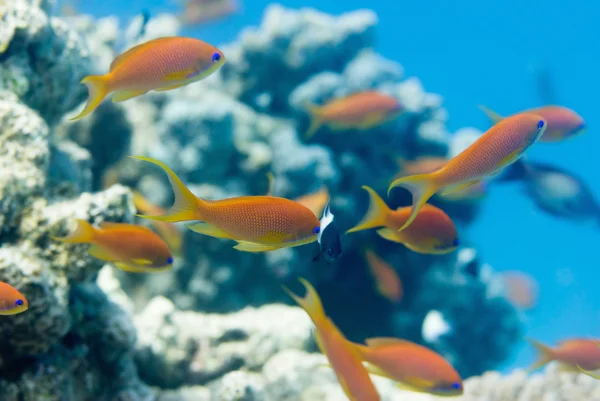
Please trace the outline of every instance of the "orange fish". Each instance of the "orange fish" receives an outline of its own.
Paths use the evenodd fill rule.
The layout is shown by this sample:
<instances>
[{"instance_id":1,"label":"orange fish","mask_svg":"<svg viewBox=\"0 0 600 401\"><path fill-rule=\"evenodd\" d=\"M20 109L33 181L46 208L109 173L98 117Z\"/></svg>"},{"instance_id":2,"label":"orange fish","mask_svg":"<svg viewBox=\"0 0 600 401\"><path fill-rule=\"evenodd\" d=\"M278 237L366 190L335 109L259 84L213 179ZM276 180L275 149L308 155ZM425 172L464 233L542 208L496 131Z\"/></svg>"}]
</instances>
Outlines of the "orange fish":
<instances>
[{"instance_id":1,"label":"orange fish","mask_svg":"<svg viewBox=\"0 0 600 401\"><path fill-rule=\"evenodd\" d=\"M330 195L327 187L323 186L318 191L304 195L295 199L295 201L303 205L309 209L317 216L322 215L324 209L329 199Z\"/></svg>"},{"instance_id":2,"label":"orange fish","mask_svg":"<svg viewBox=\"0 0 600 401\"><path fill-rule=\"evenodd\" d=\"M179 17L183 24L190 25L195 25L217 20L240 11L239 3L235 0L188 0L184 11Z\"/></svg>"},{"instance_id":3,"label":"orange fish","mask_svg":"<svg viewBox=\"0 0 600 401\"><path fill-rule=\"evenodd\" d=\"M300 282L306 287L306 294L304 298L299 297L293 293L286 286L282 288L308 313L316 328L315 337L318 347L327 358L348 398L353 401L379 401L380 397L367 371L361 362L358 353L332 321L326 316L320 299L316 291L309 282L301 278Z\"/></svg>"},{"instance_id":4,"label":"orange fish","mask_svg":"<svg viewBox=\"0 0 600 401\"><path fill-rule=\"evenodd\" d=\"M377 256L372 250L366 249L364 253L372 275L375 281L377 290L384 297L393 302L400 302L403 292L402 283L395 269L382 259Z\"/></svg>"},{"instance_id":5,"label":"orange fish","mask_svg":"<svg viewBox=\"0 0 600 401\"><path fill-rule=\"evenodd\" d=\"M558 347L553 349L532 339L527 339L537 350L540 354L540 359L529 369L532 371L540 368L552 361L557 361L563 370L572 371L579 371L578 367L585 370L592 371L600 369L600 351L597 340L583 339L573 339L560 342Z\"/></svg>"},{"instance_id":6,"label":"orange fish","mask_svg":"<svg viewBox=\"0 0 600 401\"><path fill-rule=\"evenodd\" d=\"M585 131L586 125L582 117L574 111L566 107L550 105L526 110L522 113L529 113L541 116L548 124L547 129L539 140L541 142L556 142L582 134ZM478 106L488 117L494 123L501 121L504 117L489 109L484 106Z\"/></svg>"},{"instance_id":7,"label":"orange fish","mask_svg":"<svg viewBox=\"0 0 600 401\"><path fill-rule=\"evenodd\" d=\"M388 378L399 383L399 387L412 391L433 394L437 396L457 396L463 394L463 383L461 377L452 366L439 354L421 345L404 340L392 338L374 338L366 340L367 346L351 343L362 361L368 363L367 370L372 374Z\"/></svg>"},{"instance_id":8,"label":"orange fish","mask_svg":"<svg viewBox=\"0 0 600 401\"><path fill-rule=\"evenodd\" d=\"M4 282L0 282L0 315L12 315L20 313L26 311L28 308L28 302L26 298L20 292L10 285Z\"/></svg>"},{"instance_id":9,"label":"orange fish","mask_svg":"<svg viewBox=\"0 0 600 401\"><path fill-rule=\"evenodd\" d=\"M171 222L200 220L200 222L185 224L192 231L218 238L232 239L238 242L234 249L249 252L262 252L308 244L316 241L320 230L320 222L312 211L300 204L288 199L269 196L245 196L213 201L198 198L187 188L173 171L163 163L151 158L139 156L130 156L133 158L150 162L162 168L168 177L175 194L175 204L166 214L158 216L139 216L150 219Z\"/></svg>"},{"instance_id":10,"label":"orange fish","mask_svg":"<svg viewBox=\"0 0 600 401\"><path fill-rule=\"evenodd\" d=\"M402 207L393 212L374 190L367 186L361 187L368 192L370 199L369 209L361 221L354 227L348 230L345 234L378 227L386 227L376 231L380 236L391 241L401 243L414 252L429 254L444 254L454 251L459 243L455 225L446 213L433 205L425 204L420 210L413 224L403 231L398 231L408 219L411 212L411 207Z\"/></svg>"},{"instance_id":11,"label":"orange fish","mask_svg":"<svg viewBox=\"0 0 600 401\"><path fill-rule=\"evenodd\" d=\"M402 158L398 158L398 163L402 171L393 178L395 179L410 175L430 173L437 170L447 163L448 159L441 157L422 157L413 161L409 161ZM485 182L481 181L478 183L454 192L442 195L440 193L439 196L447 201L473 201L482 199L485 196L487 189Z\"/></svg>"},{"instance_id":12,"label":"orange fish","mask_svg":"<svg viewBox=\"0 0 600 401\"><path fill-rule=\"evenodd\" d=\"M165 91L178 88L207 77L220 68L225 63L225 58L222 52L213 46L197 39L184 37L165 37L152 40L134 47L128 50L114 59L110 66L110 70L106 75L90 76L85 77L81 82L88 87L89 95L88 102L81 113L69 120L73 121L82 118L92 112L110 92L115 92L112 98L112 102L121 102L144 94L152 90L159 91Z\"/></svg>"},{"instance_id":13,"label":"orange fish","mask_svg":"<svg viewBox=\"0 0 600 401\"><path fill-rule=\"evenodd\" d=\"M313 136L321 126L325 124L331 129L336 131L352 129L367 130L383 124L397 118L402 112L401 106L395 98L375 91L366 91L357 93L338 99L331 101L324 106L308 105L308 109L311 115L311 123L305 137L307 139Z\"/></svg>"},{"instance_id":14,"label":"orange fish","mask_svg":"<svg viewBox=\"0 0 600 401\"><path fill-rule=\"evenodd\" d=\"M577 365L577 368L583 373L589 376L598 380L600 380L600 375L595 373L588 370L583 369L581 366ZM595 340L596 345L600 348L600 342L596 341Z\"/></svg>"},{"instance_id":15,"label":"orange fish","mask_svg":"<svg viewBox=\"0 0 600 401\"><path fill-rule=\"evenodd\" d=\"M412 195L412 210L410 216L400 229L401 231L413 222L422 206L437 192L443 188L442 194L446 194L469 187L479 182L483 179L498 173L521 157L529 147L535 143L543 134L547 126L547 122L539 115L524 113L507 118L494 125L465 150L449 161L441 168L431 173L413 175L397 179L392 182L388 190L388 195L394 187L402 187L408 189Z\"/></svg>"},{"instance_id":16,"label":"orange fish","mask_svg":"<svg viewBox=\"0 0 600 401\"><path fill-rule=\"evenodd\" d=\"M151 230L145 227L121 223L103 222L100 229L95 228L85 220L77 219L78 225L76 231L66 237L52 237L53 239L70 244L91 244L87 252L92 256L105 261L112 262L122 270L130 272L159 272L168 270L172 268L173 258L165 242Z\"/></svg>"},{"instance_id":17,"label":"orange fish","mask_svg":"<svg viewBox=\"0 0 600 401\"><path fill-rule=\"evenodd\" d=\"M182 234L174 225L166 222L158 221L153 221L154 226L164 239L168 246L174 254L179 255L181 254L182 240ZM137 211L146 214L156 214L158 215L166 213L164 209L151 203L140 193L136 191L132 191L133 195L133 201Z\"/></svg>"},{"instance_id":18,"label":"orange fish","mask_svg":"<svg viewBox=\"0 0 600 401\"><path fill-rule=\"evenodd\" d=\"M504 282L506 297L514 306L525 310L533 308L537 303L539 288L536 280L531 276L521 272L513 271L501 272L501 276Z\"/></svg>"}]
</instances>

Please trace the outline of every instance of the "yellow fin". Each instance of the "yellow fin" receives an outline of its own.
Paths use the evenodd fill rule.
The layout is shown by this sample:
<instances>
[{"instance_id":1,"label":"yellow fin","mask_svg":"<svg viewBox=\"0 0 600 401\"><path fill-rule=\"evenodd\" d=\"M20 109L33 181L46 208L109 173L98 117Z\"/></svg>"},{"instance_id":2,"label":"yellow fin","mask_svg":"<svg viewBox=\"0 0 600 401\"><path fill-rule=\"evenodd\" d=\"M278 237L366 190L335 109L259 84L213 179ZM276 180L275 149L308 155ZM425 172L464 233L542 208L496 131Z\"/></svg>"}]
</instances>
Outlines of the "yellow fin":
<instances>
[{"instance_id":1,"label":"yellow fin","mask_svg":"<svg viewBox=\"0 0 600 401\"><path fill-rule=\"evenodd\" d=\"M524 145L510 153L510 154L506 156L499 162L498 166L498 170L490 175L494 175L498 173L504 168L518 159L523 153L527 146Z\"/></svg>"},{"instance_id":2,"label":"yellow fin","mask_svg":"<svg viewBox=\"0 0 600 401\"><path fill-rule=\"evenodd\" d=\"M96 229L88 222L85 220L77 219L77 226L76 230L72 233L66 236L62 237L51 236L51 239L66 243L78 244L83 243L89 243L93 242L96 233Z\"/></svg>"},{"instance_id":3,"label":"yellow fin","mask_svg":"<svg viewBox=\"0 0 600 401\"><path fill-rule=\"evenodd\" d=\"M415 344L409 341L397 338L392 338L383 337L379 338L370 338L365 340L367 346L372 347L386 346L397 345L412 345Z\"/></svg>"},{"instance_id":4,"label":"yellow fin","mask_svg":"<svg viewBox=\"0 0 600 401\"><path fill-rule=\"evenodd\" d=\"M88 254L93 257L104 261L113 261L117 259L112 255L104 249L96 245L93 245L88 248Z\"/></svg>"},{"instance_id":5,"label":"yellow fin","mask_svg":"<svg viewBox=\"0 0 600 401\"><path fill-rule=\"evenodd\" d=\"M145 259L139 259L135 258L130 260L136 265L149 265L153 262L151 260Z\"/></svg>"},{"instance_id":6,"label":"yellow fin","mask_svg":"<svg viewBox=\"0 0 600 401\"><path fill-rule=\"evenodd\" d=\"M364 363L365 368L369 374L386 378L393 379L390 375L376 366L372 364L368 363Z\"/></svg>"},{"instance_id":7,"label":"yellow fin","mask_svg":"<svg viewBox=\"0 0 600 401\"><path fill-rule=\"evenodd\" d=\"M163 87L155 89L154 90L158 92L166 91L176 89L182 87L186 85L186 83L182 83L184 84L179 84Z\"/></svg>"},{"instance_id":8,"label":"yellow fin","mask_svg":"<svg viewBox=\"0 0 600 401\"><path fill-rule=\"evenodd\" d=\"M415 385L410 384L406 382L396 382L395 385L398 388L407 391L421 393L428 393L427 388L431 388L430 387L426 387L422 388L418 387ZM431 383L428 382L428 385L431 386ZM412 377L411 380L413 379Z\"/></svg>"},{"instance_id":9,"label":"yellow fin","mask_svg":"<svg viewBox=\"0 0 600 401\"><path fill-rule=\"evenodd\" d=\"M529 371L533 371L538 369L547 364L551 361L555 359L554 352L551 348L535 340L531 339L526 340L537 350L539 354L539 358L529 369Z\"/></svg>"},{"instance_id":10,"label":"yellow fin","mask_svg":"<svg viewBox=\"0 0 600 401\"><path fill-rule=\"evenodd\" d=\"M434 175L443 170L437 170L436 172L432 173L412 175L399 178L391 183L388 189L388 197L394 187L402 187L410 191L412 198L412 207L410 216L404 224L398 231L403 230L413 222L422 207L437 191L439 189L434 180Z\"/></svg>"},{"instance_id":11,"label":"yellow fin","mask_svg":"<svg viewBox=\"0 0 600 401\"><path fill-rule=\"evenodd\" d=\"M283 290L301 307L307 312L314 324L318 327L325 322L327 318L319 296L315 289L308 281L303 278L299 278L299 280L305 288L307 290L303 298L294 293L285 286L282 286ZM317 344L324 354L324 348L321 348L323 344L316 330L314 333Z\"/></svg>"},{"instance_id":12,"label":"yellow fin","mask_svg":"<svg viewBox=\"0 0 600 401\"><path fill-rule=\"evenodd\" d=\"M175 204L163 215L158 216L138 215L143 218L162 221L173 222L196 220L202 220L201 211L206 202L196 196L185 186L181 180L167 165L160 161L149 157L139 156L128 156L132 158L145 161L158 165L167 175L175 195Z\"/></svg>"},{"instance_id":13,"label":"yellow fin","mask_svg":"<svg viewBox=\"0 0 600 401\"><path fill-rule=\"evenodd\" d=\"M123 262L113 262L115 266L124 271L134 273L154 273L163 272L171 269L173 267L170 265L162 267L154 267L140 266L127 263Z\"/></svg>"},{"instance_id":14,"label":"yellow fin","mask_svg":"<svg viewBox=\"0 0 600 401\"><path fill-rule=\"evenodd\" d=\"M592 371L586 370L582 368L578 365L576 365L577 369L582 373L587 375L595 379L600 380L600 374L597 374Z\"/></svg>"},{"instance_id":15,"label":"yellow fin","mask_svg":"<svg viewBox=\"0 0 600 401\"><path fill-rule=\"evenodd\" d=\"M369 115L363 120L357 128L360 130L368 130L377 126L381 125L384 121L384 113L380 112L376 112Z\"/></svg>"},{"instance_id":16,"label":"yellow fin","mask_svg":"<svg viewBox=\"0 0 600 401\"><path fill-rule=\"evenodd\" d=\"M98 75L96 76L87 76L82 79L81 83L86 85L88 90L88 98L85 108L77 115L69 119L71 122L82 118L94 111L104 99L108 93L108 80L106 76L102 75Z\"/></svg>"},{"instance_id":17,"label":"yellow fin","mask_svg":"<svg viewBox=\"0 0 600 401\"><path fill-rule=\"evenodd\" d=\"M504 119L505 118L492 110L482 105L480 105L477 107L487 115L487 116L494 124Z\"/></svg>"},{"instance_id":18,"label":"yellow fin","mask_svg":"<svg viewBox=\"0 0 600 401\"><path fill-rule=\"evenodd\" d=\"M182 81L186 79L187 79L188 75L194 73L194 69L189 69L181 71L180 71L167 74L164 78L163 76L163 81Z\"/></svg>"},{"instance_id":19,"label":"yellow fin","mask_svg":"<svg viewBox=\"0 0 600 401\"><path fill-rule=\"evenodd\" d=\"M262 244L245 241L238 241L238 244L233 247L235 249L241 251L255 253L271 251L276 250L281 248L281 246L266 245Z\"/></svg>"},{"instance_id":20,"label":"yellow fin","mask_svg":"<svg viewBox=\"0 0 600 401\"><path fill-rule=\"evenodd\" d=\"M458 184L449 186L443 189L440 193L441 196L444 196L460 191L477 184L482 180L478 179Z\"/></svg>"},{"instance_id":21,"label":"yellow fin","mask_svg":"<svg viewBox=\"0 0 600 401\"><path fill-rule=\"evenodd\" d=\"M205 222L198 222L194 223L189 223L184 225L191 230L198 233L217 238L221 238L232 239L231 235L220 229L212 225Z\"/></svg>"},{"instance_id":22,"label":"yellow fin","mask_svg":"<svg viewBox=\"0 0 600 401\"><path fill-rule=\"evenodd\" d=\"M311 104L306 104L305 107L309 113L310 117L310 125L307 131L304 136L305 140L307 140L314 136L319 129L323 124L323 119L321 115L321 109L319 106Z\"/></svg>"},{"instance_id":23,"label":"yellow fin","mask_svg":"<svg viewBox=\"0 0 600 401\"><path fill-rule=\"evenodd\" d=\"M363 184L362 189L366 190L369 196L369 207L367 212L361 221L354 227L345 232L346 234L367 229L378 227L385 225L386 219L390 211L389 207L373 189Z\"/></svg>"},{"instance_id":24,"label":"yellow fin","mask_svg":"<svg viewBox=\"0 0 600 401\"><path fill-rule=\"evenodd\" d=\"M379 236L387 240L398 243L403 243L401 235L401 232L398 232L394 230L392 230L388 228L383 228L376 231Z\"/></svg>"},{"instance_id":25,"label":"yellow fin","mask_svg":"<svg viewBox=\"0 0 600 401\"><path fill-rule=\"evenodd\" d=\"M113 95L111 99L113 103L123 102L132 98L140 96L148 92L145 90L117 90Z\"/></svg>"}]
</instances>

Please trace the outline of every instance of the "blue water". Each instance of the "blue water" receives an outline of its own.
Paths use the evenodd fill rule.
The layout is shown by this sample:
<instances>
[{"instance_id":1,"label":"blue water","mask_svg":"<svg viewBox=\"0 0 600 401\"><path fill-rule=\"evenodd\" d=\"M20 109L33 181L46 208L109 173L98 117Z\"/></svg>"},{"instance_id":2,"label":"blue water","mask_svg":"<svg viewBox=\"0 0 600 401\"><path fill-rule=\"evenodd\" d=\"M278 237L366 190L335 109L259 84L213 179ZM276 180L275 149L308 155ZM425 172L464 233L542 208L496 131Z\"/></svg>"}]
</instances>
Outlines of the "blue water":
<instances>
[{"instance_id":1,"label":"blue water","mask_svg":"<svg viewBox=\"0 0 600 401\"><path fill-rule=\"evenodd\" d=\"M428 1L389 1L289 0L280 2L287 7L311 6L335 14L359 8L371 8L380 15L378 51L388 58L398 61L405 67L406 74L418 76L427 90L443 95L450 115L449 127L452 131L465 125L487 129L487 121L475 105L483 103L505 115L540 104L531 65L539 65L549 69L554 77L560 103L576 110L585 118L590 129L584 136L559 144L540 144L528 153L531 158L566 167L586 180L594 192L600 194L600 179L598 175L596 150L600 149L598 103L596 95L600 93L600 55L597 42L600 32L597 17L600 13L600 5L590 0L579 0L577 4L556 0L506 0L493 2L432 0ZM485 261L498 270L524 270L538 279L541 288L539 306L527 315L527 335L549 343L572 336L598 336L600 317L600 275L597 250L600 245L600 227L582 225L556 220L537 211L529 201L520 195L517 186L493 187L479 220L466 233L477 245ZM244 13L218 23L210 24L185 33L215 44L232 41L245 26L258 24L268 0L245 0ZM145 7L155 13L178 10L176 0L105 0L101 2L81 2L80 11L99 16L116 14L124 18L132 17ZM514 358L504 366L504 370L530 365L535 355L525 342L515 350ZM572 279L568 286L558 278L571 273Z\"/></svg>"}]
</instances>

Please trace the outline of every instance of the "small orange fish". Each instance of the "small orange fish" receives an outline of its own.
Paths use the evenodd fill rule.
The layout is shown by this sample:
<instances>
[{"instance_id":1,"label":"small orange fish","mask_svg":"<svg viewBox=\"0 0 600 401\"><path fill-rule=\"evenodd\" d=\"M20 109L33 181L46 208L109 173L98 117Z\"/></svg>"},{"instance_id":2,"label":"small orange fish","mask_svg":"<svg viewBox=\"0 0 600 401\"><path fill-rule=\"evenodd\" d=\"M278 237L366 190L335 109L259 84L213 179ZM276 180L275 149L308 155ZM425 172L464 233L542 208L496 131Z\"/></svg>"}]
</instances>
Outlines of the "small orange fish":
<instances>
[{"instance_id":1,"label":"small orange fish","mask_svg":"<svg viewBox=\"0 0 600 401\"><path fill-rule=\"evenodd\" d=\"M188 25L196 25L217 20L240 11L238 1L234 0L188 0L184 11L179 17L182 23Z\"/></svg>"},{"instance_id":2,"label":"small orange fish","mask_svg":"<svg viewBox=\"0 0 600 401\"><path fill-rule=\"evenodd\" d=\"M179 255L181 254L182 241L182 233L172 224L160 221L153 221L154 226L164 239L168 246L174 254ZM164 209L151 203L140 193L136 191L132 191L133 195L133 201L137 211L146 214L156 214L158 215L166 213Z\"/></svg>"},{"instance_id":3,"label":"small orange fish","mask_svg":"<svg viewBox=\"0 0 600 401\"><path fill-rule=\"evenodd\" d=\"M549 105L541 107L529 109L521 113L529 113L538 115L547 121L548 125L547 129L538 141L547 143L559 141L577 136L581 134L585 131L586 125L582 117L574 111L568 108L560 106ZM494 123L501 121L504 117L489 109L484 106L478 106L488 117Z\"/></svg>"},{"instance_id":4,"label":"small orange fish","mask_svg":"<svg viewBox=\"0 0 600 401\"><path fill-rule=\"evenodd\" d=\"M351 343L347 341L343 334L325 314L321 301L316 291L309 282L301 278L300 282L306 287L306 294L304 298L297 296L284 286L284 290L308 313L316 328L315 337L318 347L327 358L333 369L347 397L353 401L379 401L380 397L366 369L362 364L358 354Z\"/></svg>"},{"instance_id":5,"label":"small orange fish","mask_svg":"<svg viewBox=\"0 0 600 401\"><path fill-rule=\"evenodd\" d=\"M26 311L28 308L28 302L26 298L20 292L10 285L4 282L0 282L0 315L12 315L20 313Z\"/></svg>"},{"instance_id":6,"label":"small orange fish","mask_svg":"<svg viewBox=\"0 0 600 401\"><path fill-rule=\"evenodd\" d=\"M393 120L402 114L402 107L395 98L375 91L364 91L331 101L324 106L308 105L307 107L311 115L311 124L305 136L306 140L314 135L323 124L327 125L331 129L336 131L352 129L367 130Z\"/></svg>"},{"instance_id":7,"label":"small orange fish","mask_svg":"<svg viewBox=\"0 0 600 401\"><path fill-rule=\"evenodd\" d=\"M537 350L540 354L540 359L529 369L532 371L540 368L552 361L557 361L563 370L572 371L579 371L578 367L585 370L592 371L600 369L600 350L597 340L585 339L573 339L560 342L558 347L553 349L532 339L527 339Z\"/></svg>"},{"instance_id":8,"label":"small orange fish","mask_svg":"<svg viewBox=\"0 0 600 401\"><path fill-rule=\"evenodd\" d=\"M192 231L217 238L231 239L238 242L234 249L249 252L265 252L282 248L299 246L315 242L320 231L320 222L312 211L299 203L283 198L268 196L245 196L213 201L198 198L187 188L173 171L163 163L151 158L139 156L131 156L132 158L147 161L161 167L168 177L175 194L175 204L166 214L158 216L140 216L148 219L173 222L201 220L200 222L185 224Z\"/></svg>"},{"instance_id":9,"label":"small orange fish","mask_svg":"<svg viewBox=\"0 0 600 401\"><path fill-rule=\"evenodd\" d=\"M386 227L376 231L381 237L391 241L401 243L414 252L429 254L444 254L454 251L459 243L455 225L446 213L433 205L425 204L418 213L414 223L404 230L399 232L398 229L403 226L408 219L411 212L411 207L402 207L393 212L374 190L367 186L361 187L368 192L370 200L369 209L361 221L354 227L348 230L345 234L378 227Z\"/></svg>"},{"instance_id":10,"label":"small orange fish","mask_svg":"<svg viewBox=\"0 0 600 401\"><path fill-rule=\"evenodd\" d=\"M448 159L441 157L422 157L413 161L409 161L402 158L398 158L398 163L402 171L393 178L396 179L410 175L431 173L437 170L447 163ZM480 181L480 182L471 186L446 194L439 194L440 197L447 201L473 201L482 199L486 195L487 187L484 181Z\"/></svg>"},{"instance_id":11,"label":"small orange fish","mask_svg":"<svg viewBox=\"0 0 600 401\"><path fill-rule=\"evenodd\" d=\"M399 230L403 230L413 222L422 206L437 192L443 189L443 195L472 186L483 179L498 173L521 157L543 134L547 126L547 122L539 115L522 113L507 118L494 125L465 150L449 161L441 168L431 173L413 175L397 179L390 184L388 191L388 195L394 187L402 187L409 190L412 195L412 210L410 216Z\"/></svg>"},{"instance_id":12,"label":"small orange fish","mask_svg":"<svg viewBox=\"0 0 600 401\"><path fill-rule=\"evenodd\" d=\"M404 340L392 338L374 338L366 340L367 346L351 343L362 361L368 363L367 370L372 374L390 379L399 383L399 387L412 391L432 394L438 396L457 396L463 394L463 383L461 377L452 366L439 354L421 345Z\"/></svg>"},{"instance_id":13,"label":"small orange fish","mask_svg":"<svg viewBox=\"0 0 600 401\"><path fill-rule=\"evenodd\" d=\"M372 250L366 249L364 253L372 275L375 281L377 290L384 297L393 302L400 302L403 295L402 283L395 269L382 259L377 256Z\"/></svg>"},{"instance_id":14,"label":"small orange fish","mask_svg":"<svg viewBox=\"0 0 600 401\"><path fill-rule=\"evenodd\" d=\"M213 46L197 39L184 37L165 37L152 40L134 47L115 58L111 64L110 70L106 75L90 76L85 77L81 82L88 87L89 95L88 102L81 113L69 120L73 121L82 118L92 112L110 92L115 92L112 98L112 102L121 102L144 94L152 90L159 91L165 91L178 88L205 78L220 68L225 63L225 58L222 52Z\"/></svg>"},{"instance_id":15,"label":"small orange fish","mask_svg":"<svg viewBox=\"0 0 600 401\"><path fill-rule=\"evenodd\" d=\"M70 244L81 244L85 243L92 244L87 251L90 255L101 260L112 262L122 270L130 272L162 272L172 268L173 258L165 242L151 230L145 227L121 223L103 222L100 229L95 228L85 220L77 219L78 225L76 231L66 237L52 237L53 239Z\"/></svg>"},{"instance_id":16,"label":"small orange fish","mask_svg":"<svg viewBox=\"0 0 600 401\"><path fill-rule=\"evenodd\" d=\"M522 272L514 271L501 272L501 276L504 282L506 297L514 306L525 310L533 308L537 303L539 288L537 282L533 277Z\"/></svg>"}]
</instances>

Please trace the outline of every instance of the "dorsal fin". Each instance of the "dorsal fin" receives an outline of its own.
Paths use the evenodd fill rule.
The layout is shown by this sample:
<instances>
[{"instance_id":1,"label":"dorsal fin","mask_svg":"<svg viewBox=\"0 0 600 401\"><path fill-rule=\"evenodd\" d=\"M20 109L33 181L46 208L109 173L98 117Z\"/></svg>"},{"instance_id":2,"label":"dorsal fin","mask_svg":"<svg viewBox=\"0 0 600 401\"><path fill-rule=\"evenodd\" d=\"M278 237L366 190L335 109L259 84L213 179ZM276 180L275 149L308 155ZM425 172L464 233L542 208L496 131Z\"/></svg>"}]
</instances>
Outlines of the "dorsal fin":
<instances>
[{"instance_id":1,"label":"dorsal fin","mask_svg":"<svg viewBox=\"0 0 600 401\"><path fill-rule=\"evenodd\" d=\"M369 347L387 346L396 345L415 345L412 342L405 340L397 338L389 338L384 337L380 338L372 338L364 340Z\"/></svg>"},{"instance_id":2,"label":"dorsal fin","mask_svg":"<svg viewBox=\"0 0 600 401\"><path fill-rule=\"evenodd\" d=\"M172 39L172 37L163 37L165 38L160 38L149 41L135 46L127 50L121 54L115 57L110 66L109 71L111 72L126 59L138 51L146 49L153 46L158 42L167 39Z\"/></svg>"}]
</instances>

